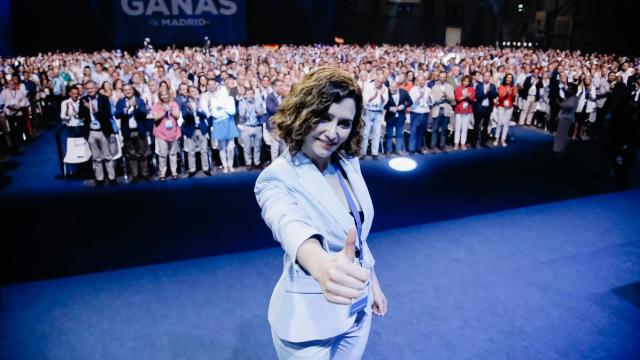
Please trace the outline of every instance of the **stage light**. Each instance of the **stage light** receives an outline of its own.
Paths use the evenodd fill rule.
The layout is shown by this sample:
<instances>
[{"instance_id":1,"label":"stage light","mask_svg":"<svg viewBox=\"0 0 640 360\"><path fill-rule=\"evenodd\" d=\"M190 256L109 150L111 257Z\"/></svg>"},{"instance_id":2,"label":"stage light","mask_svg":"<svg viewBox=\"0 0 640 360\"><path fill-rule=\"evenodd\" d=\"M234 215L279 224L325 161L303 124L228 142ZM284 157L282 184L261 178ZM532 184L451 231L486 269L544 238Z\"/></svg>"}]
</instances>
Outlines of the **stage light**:
<instances>
[{"instance_id":1,"label":"stage light","mask_svg":"<svg viewBox=\"0 0 640 360\"><path fill-rule=\"evenodd\" d=\"M521 46L521 42L518 42L517 45L519 48Z\"/></svg>"},{"instance_id":2,"label":"stage light","mask_svg":"<svg viewBox=\"0 0 640 360\"><path fill-rule=\"evenodd\" d=\"M511 43L509 42L506 43L507 46L511 46Z\"/></svg>"},{"instance_id":3,"label":"stage light","mask_svg":"<svg viewBox=\"0 0 640 360\"><path fill-rule=\"evenodd\" d=\"M530 41L528 44L529 47L532 47L533 45Z\"/></svg>"},{"instance_id":4,"label":"stage light","mask_svg":"<svg viewBox=\"0 0 640 360\"><path fill-rule=\"evenodd\" d=\"M523 13L525 11L524 6L524 4L520 3L519 5L518 3L517 10L519 13Z\"/></svg>"},{"instance_id":5,"label":"stage light","mask_svg":"<svg viewBox=\"0 0 640 360\"><path fill-rule=\"evenodd\" d=\"M388 163L389 166L393 169L397 171L405 172L414 170L417 166L417 164L415 160L405 157L396 157L398 158L391 159Z\"/></svg>"}]
</instances>

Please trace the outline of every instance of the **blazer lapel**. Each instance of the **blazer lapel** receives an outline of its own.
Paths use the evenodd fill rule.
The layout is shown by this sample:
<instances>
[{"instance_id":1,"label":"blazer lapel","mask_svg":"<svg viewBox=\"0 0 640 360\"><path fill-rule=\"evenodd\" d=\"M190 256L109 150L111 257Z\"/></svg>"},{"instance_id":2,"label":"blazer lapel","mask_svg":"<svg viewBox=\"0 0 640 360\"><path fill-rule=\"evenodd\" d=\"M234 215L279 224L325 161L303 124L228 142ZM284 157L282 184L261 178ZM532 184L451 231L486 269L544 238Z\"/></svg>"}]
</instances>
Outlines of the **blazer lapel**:
<instances>
[{"instance_id":1,"label":"blazer lapel","mask_svg":"<svg viewBox=\"0 0 640 360\"><path fill-rule=\"evenodd\" d=\"M363 238L366 238L372 222L373 212L373 205L366 185L362 176L357 174L355 170L350 163L350 162L340 155L340 160L342 167L345 171L352 189L363 212L365 221L362 225L362 234ZM352 218L350 222L354 222Z\"/></svg>"},{"instance_id":2,"label":"blazer lapel","mask_svg":"<svg viewBox=\"0 0 640 360\"><path fill-rule=\"evenodd\" d=\"M299 150L296 154L291 156L292 161L297 172L301 183L306 190L321 204L330 215L343 229L346 233L350 228L355 226L353 219L348 212L340 202L329 185L315 165Z\"/></svg>"}]
</instances>

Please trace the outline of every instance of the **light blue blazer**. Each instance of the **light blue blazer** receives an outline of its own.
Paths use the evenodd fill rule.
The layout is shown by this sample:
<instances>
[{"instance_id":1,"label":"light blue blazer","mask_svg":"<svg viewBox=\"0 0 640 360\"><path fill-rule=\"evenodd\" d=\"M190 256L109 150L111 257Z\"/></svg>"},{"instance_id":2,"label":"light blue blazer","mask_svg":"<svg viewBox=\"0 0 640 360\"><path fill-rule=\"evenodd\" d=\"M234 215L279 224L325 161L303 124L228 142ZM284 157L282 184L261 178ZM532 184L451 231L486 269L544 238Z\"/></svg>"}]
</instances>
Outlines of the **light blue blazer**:
<instances>
[{"instance_id":1,"label":"light blue blazer","mask_svg":"<svg viewBox=\"0 0 640 360\"><path fill-rule=\"evenodd\" d=\"M298 249L303 242L315 234L322 239L322 245L328 253L333 254L343 249L347 231L356 225L353 218L339 200L319 170L301 150L293 155L287 150L259 175L254 189L264 220L273 233L274 239L279 242L284 250L283 272L273 291L269 307L268 316L271 327L282 340L297 342L331 338L345 332L354 324L355 316L349 317L349 305L332 304L324 298L319 283L295 262ZM374 213L372 202L361 172L358 158L338 157L364 214L364 221L362 225L362 236L364 251L364 268L372 269L375 261L366 242L371 226ZM370 287L366 312L370 316L373 296Z\"/></svg>"}]
</instances>

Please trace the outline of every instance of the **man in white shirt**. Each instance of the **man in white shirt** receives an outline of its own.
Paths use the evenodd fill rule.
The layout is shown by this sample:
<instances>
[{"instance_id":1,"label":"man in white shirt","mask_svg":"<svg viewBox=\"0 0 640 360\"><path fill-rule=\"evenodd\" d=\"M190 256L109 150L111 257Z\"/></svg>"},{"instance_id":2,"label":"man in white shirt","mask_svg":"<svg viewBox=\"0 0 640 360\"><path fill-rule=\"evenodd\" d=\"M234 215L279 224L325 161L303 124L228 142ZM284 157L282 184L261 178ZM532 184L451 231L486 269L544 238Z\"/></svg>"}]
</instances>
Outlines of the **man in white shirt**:
<instances>
[{"instance_id":1,"label":"man in white shirt","mask_svg":"<svg viewBox=\"0 0 640 360\"><path fill-rule=\"evenodd\" d=\"M63 101L61 105L61 112L60 116L63 124L68 127L69 136L75 135L82 136L82 128L84 124L82 119L79 118L79 100L80 96L78 88L76 86L72 86L69 90L69 98Z\"/></svg>"},{"instance_id":2,"label":"man in white shirt","mask_svg":"<svg viewBox=\"0 0 640 360\"><path fill-rule=\"evenodd\" d=\"M430 110L429 101L431 90L426 84L425 76L419 74L416 78L415 86L412 87L409 94L413 102L411 109L410 120L410 129L409 152L413 154L417 152L424 155L422 148L427 123Z\"/></svg>"},{"instance_id":3,"label":"man in white shirt","mask_svg":"<svg viewBox=\"0 0 640 360\"><path fill-rule=\"evenodd\" d=\"M373 160L377 159L380 145L381 133L381 127L383 116L383 106L387 103L389 96L388 88L384 85L385 75L378 74L374 82L367 85L363 91L364 117L365 124L362 133L362 140L361 147L363 159L366 155L366 151L371 137L371 152Z\"/></svg>"},{"instance_id":4,"label":"man in white shirt","mask_svg":"<svg viewBox=\"0 0 640 360\"><path fill-rule=\"evenodd\" d=\"M13 73L9 85L0 93L1 103L4 104L3 113L9 124L10 146L12 154L20 155L19 145L28 134L26 126L26 110L29 106L29 101L24 90L22 90L19 76Z\"/></svg>"},{"instance_id":5,"label":"man in white shirt","mask_svg":"<svg viewBox=\"0 0 640 360\"><path fill-rule=\"evenodd\" d=\"M531 74L524 79L522 86L518 85L519 90L519 95L522 100L521 105L521 110L518 123L521 125L531 126L534 114L536 110L535 103L539 100L538 87L538 83L541 79L540 73L538 68L534 68L531 72Z\"/></svg>"},{"instance_id":6,"label":"man in white shirt","mask_svg":"<svg viewBox=\"0 0 640 360\"><path fill-rule=\"evenodd\" d=\"M252 169L260 166L261 146L263 136L262 125L259 118L263 114L264 106L259 98L255 98L255 91L251 88L246 89L246 97L242 98L239 103L239 122L238 126L240 131L240 141L243 147L245 162L248 170Z\"/></svg>"},{"instance_id":7,"label":"man in white shirt","mask_svg":"<svg viewBox=\"0 0 640 360\"><path fill-rule=\"evenodd\" d=\"M96 72L92 75L92 80L95 81L99 89L101 87L103 83L107 81L110 82L112 81L107 71L106 72L102 63L96 63L95 68L96 68Z\"/></svg>"},{"instance_id":8,"label":"man in white shirt","mask_svg":"<svg viewBox=\"0 0 640 360\"><path fill-rule=\"evenodd\" d=\"M91 159L91 153L88 142L85 140L86 134L83 121L79 116L80 94L78 86L71 86L68 92L69 98L61 102L61 110L60 117L63 124L67 126L67 144L64 162L67 167L67 176L77 176L78 164L85 163Z\"/></svg>"}]
</instances>

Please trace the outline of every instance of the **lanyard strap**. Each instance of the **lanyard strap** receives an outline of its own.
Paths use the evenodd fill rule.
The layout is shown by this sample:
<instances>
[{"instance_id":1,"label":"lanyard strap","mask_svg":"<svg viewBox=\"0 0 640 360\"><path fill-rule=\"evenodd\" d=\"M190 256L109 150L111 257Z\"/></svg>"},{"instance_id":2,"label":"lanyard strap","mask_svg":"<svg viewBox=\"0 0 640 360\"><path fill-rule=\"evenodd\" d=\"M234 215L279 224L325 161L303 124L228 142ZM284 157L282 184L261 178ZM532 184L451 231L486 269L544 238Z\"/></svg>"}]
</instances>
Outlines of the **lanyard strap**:
<instances>
[{"instance_id":1,"label":"lanyard strap","mask_svg":"<svg viewBox=\"0 0 640 360\"><path fill-rule=\"evenodd\" d=\"M358 256L360 264L363 264L363 246L361 237L362 227L360 216L354 201L347 187L340 170L336 164L333 164L338 176L339 181L347 201L352 213L355 220L357 232L358 240L359 256Z\"/></svg>"}]
</instances>

